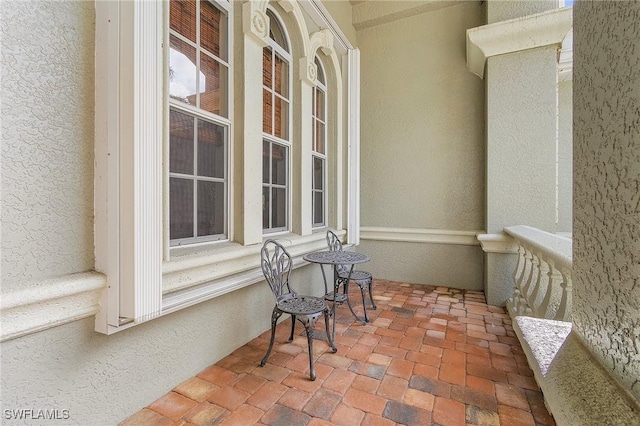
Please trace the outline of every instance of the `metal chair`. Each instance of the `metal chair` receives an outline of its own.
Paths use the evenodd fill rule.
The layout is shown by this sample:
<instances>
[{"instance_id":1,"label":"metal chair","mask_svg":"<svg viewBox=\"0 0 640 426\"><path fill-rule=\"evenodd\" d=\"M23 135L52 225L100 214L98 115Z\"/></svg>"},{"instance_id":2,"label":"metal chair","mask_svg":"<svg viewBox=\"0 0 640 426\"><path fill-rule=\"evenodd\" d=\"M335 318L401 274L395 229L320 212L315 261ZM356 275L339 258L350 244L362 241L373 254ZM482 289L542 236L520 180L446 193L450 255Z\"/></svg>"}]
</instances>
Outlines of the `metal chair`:
<instances>
[{"instance_id":1,"label":"metal chair","mask_svg":"<svg viewBox=\"0 0 640 426\"><path fill-rule=\"evenodd\" d=\"M351 272L350 280L355 282L360 289L362 297L363 306L365 321L368 322L370 321L367 313L365 299L365 292L368 291L372 309L376 310L377 308L372 295L372 276L369 272L363 271L355 270ZM335 233L330 230L327 230L326 239L330 251L342 251L343 249L342 242ZM336 265L337 271L338 279L345 280L349 279L349 268L345 265Z\"/></svg>"},{"instance_id":2,"label":"metal chair","mask_svg":"<svg viewBox=\"0 0 640 426\"><path fill-rule=\"evenodd\" d=\"M294 332L296 320L300 321L305 327L308 343L311 381L316 379L313 355L313 333L316 322L320 316L324 314L327 337L333 352L337 351L331 334L329 330L329 309L326 301L322 298L311 296L298 295L291 288L289 282L292 266L292 260L290 255L282 245L273 240L268 240L264 243L261 253L261 265L264 276L274 295L276 302L271 318L271 337L267 352L259 365L264 366L269 358L273 346L277 321L283 313L291 315L292 321L291 334L289 338L289 342L293 341Z\"/></svg>"}]
</instances>

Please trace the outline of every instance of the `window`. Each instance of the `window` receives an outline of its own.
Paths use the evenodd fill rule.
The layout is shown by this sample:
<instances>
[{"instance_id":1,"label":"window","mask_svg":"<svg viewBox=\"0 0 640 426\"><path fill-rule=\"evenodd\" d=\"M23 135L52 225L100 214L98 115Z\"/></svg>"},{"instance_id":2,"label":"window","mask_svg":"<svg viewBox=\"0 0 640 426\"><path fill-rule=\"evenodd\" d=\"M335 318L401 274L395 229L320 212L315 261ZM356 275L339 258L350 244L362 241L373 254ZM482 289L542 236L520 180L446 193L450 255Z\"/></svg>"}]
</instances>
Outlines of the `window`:
<instances>
[{"instance_id":1,"label":"window","mask_svg":"<svg viewBox=\"0 0 640 426\"><path fill-rule=\"evenodd\" d=\"M169 12L169 68L168 72L169 120L169 222L170 244L174 246L197 242L226 239L228 226L228 176L229 106L228 17L225 9L209 1L185 1L171 0Z\"/></svg>"},{"instance_id":2,"label":"window","mask_svg":"<svg viewBox=\"0 0 640 426\"><path fill-rule=\"evenodd\" d=\"M312 113L312 129L313 133L312 144L312 165L313 169L312 186L312 209L313 227L318 227L325 226L326 222L326 167L327 162L326 153L326 81L324 71L321 63L317 56L314 61L317 68L317 83L313 90Z\"/></svg>"},{"instance_id":3,"label":"window","mask_svg":"<svg viewBox=\"0 0 640 426\"><path fill-rule=\"evenodd\" d=\"M315 250L325 235L313 231L313 155L319 159L317 191L323 191L324 225L349 231L349 242L357 242L358 220L359 56L344 37L327 29L308 34L295 30L293 40L277 18L284 16L299 29L305 29L301 7L313 5L303 2L286 3L293 9L287 13L280 2L236 2L224 0L196 1L96 2L95 109L95 270L106 275L109 285L102 295L95 330L109 335L262 280L255 248L266 232L291 231L300 235L287 236L298 255ZM322 93L313 94L315 83L307 58L315 60L315 46L322 49ZM305 74L300 71L300 81L292 82L293 46L312 47L304 58ZM299 147L292 144L292 112L294 105L301 142ZM315 139L313 115L325 124L324 132L332 136ZM235 241L228 244L206 244L191 249L192 243L228 239L233 233ZM234 126L233 110L243 110L243 126ZM313 20L321 29L332 25L319 14ZM243 36L234 44L245 53L234 58L233 33ZM271 34L264 32L264 13L269 14ZM232 93L234 77L239 79L244 90ZM310 104L324 96L324 112ZM239 63L244 73L235 77L231 63ZM266 214L263 222L256 206L263 201ZM300 105L293 95L292 87L299 88ZM261 105L254 96L262 90L265 95ZM232 144L235 132L245 135ZM236 146L241 148L241 156L233 157ZM233 184L235 176L248 185ZM241 21L242 31L232 30ZM174 247L189 244L186 250ZM262 155L264 170L259 167Z\"/></svg>"},{"instance_id":4,"label":"window","mask_svg":"<svg viewBox=\"0 0 640 426\"><path fill-rule=\"evenodd\" d=\"M271 11L267 9L267 14L270 20L270 33L269 44L263 50L263 190L262 194L263 216L263 231L267 233L287 230L289 226L288 214L289 208L290 182L290 133L289 129L291 109L290 90L290 68L291 58L285 33L280 23Z\"/></svg>"}]
</instances>

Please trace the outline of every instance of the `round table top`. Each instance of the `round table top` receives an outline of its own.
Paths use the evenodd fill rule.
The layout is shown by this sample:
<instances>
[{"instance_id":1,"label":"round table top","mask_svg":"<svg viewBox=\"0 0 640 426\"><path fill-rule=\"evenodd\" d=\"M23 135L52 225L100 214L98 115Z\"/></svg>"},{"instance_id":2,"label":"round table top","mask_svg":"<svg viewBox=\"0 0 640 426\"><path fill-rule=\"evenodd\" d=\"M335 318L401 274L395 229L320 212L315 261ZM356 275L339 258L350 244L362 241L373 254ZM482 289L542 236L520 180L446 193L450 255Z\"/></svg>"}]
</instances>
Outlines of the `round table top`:
<instances>
[{"instance_id":1,"label":"round table top","mask_svg":"<svg viewBox=\"0 0 640 426\"><path fill-rule=\"evenodd\" d=\"M315 263L344 265L364 263L369 261L370 257L362 253L343 251L321 251L309 253L303 256L304 260Z\"/></svg>"}]
</instances>

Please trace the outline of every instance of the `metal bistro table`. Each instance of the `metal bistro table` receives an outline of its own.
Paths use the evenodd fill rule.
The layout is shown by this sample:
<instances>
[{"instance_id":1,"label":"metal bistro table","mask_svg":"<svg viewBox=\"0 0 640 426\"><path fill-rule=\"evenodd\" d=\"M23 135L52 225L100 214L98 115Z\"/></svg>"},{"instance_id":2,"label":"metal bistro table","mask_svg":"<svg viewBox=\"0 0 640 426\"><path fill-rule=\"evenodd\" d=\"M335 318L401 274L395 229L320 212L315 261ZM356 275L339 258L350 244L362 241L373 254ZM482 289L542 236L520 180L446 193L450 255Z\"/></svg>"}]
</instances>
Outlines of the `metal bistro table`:
<instances>
[{"instance_id":1,"label":"metal bistro table","mask_svg":"<svg viewBox=\"0 0 640 426\"><path fill-rule=\"evenodd\" d=\"M320 264L325 287L325 299L333 302L331 312L333 319L333 334L335 337L335 322L336 318L335 313L336 307L336 303L342 303L346 301L351 312L356 319L364 324L367 323L357 316L352 307L348 295L348 286L355 264L365 263L369 261L370 257L364 254L356 252L340 251L320 251L306 254L302 258L309 262ZM326 275L324 269L324 264L333 265L333 292L329 291ZM339 279L337 268L338 265L351 265L347 279ZM343 282L344 287L342 295L339 292L339 287L341 282Z\"/></svg>"}]
</instances>

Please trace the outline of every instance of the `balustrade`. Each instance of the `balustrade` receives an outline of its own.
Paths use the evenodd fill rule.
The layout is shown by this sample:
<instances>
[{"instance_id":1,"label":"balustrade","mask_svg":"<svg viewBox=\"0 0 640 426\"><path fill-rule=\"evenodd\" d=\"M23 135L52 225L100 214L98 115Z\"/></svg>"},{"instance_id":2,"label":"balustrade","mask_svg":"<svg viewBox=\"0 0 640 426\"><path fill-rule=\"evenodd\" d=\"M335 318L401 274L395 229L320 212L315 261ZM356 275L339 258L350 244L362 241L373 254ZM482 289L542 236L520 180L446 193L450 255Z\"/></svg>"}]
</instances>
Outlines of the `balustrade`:
<instances>
[{"instance_id":1,"label":"balustrade","mask_svg":"<svg viewBox=\"0 0 640 426\"><path fill-rule=\"evenodd\" d=\"M516 240L518 247L518 261L513 273L514 286L513 295L507 302L508 311L512 317L522 315L564 321L571 321L571 305L572 301L571 290L572 239L547 232L527 226L515 226L506 228L505 232Z\"/></svg>"}]
</instances>

